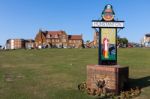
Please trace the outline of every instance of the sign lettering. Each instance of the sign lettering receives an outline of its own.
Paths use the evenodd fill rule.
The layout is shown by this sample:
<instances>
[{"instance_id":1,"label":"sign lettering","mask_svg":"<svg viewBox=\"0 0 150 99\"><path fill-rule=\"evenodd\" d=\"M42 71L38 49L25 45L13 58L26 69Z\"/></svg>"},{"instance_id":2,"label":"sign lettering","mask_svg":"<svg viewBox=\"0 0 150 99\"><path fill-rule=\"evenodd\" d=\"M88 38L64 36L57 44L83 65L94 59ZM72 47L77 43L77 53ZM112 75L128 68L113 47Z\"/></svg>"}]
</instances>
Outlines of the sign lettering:
<instances>
[{"instance_id":1,"label":"sign lettering","mask_svg":"<svg viewBox=\"0 0 150 99\"><path fill-rule=\"evenodd\" d=\"M101 22L103 21L99 22L98 21L96 22L93 21L92 23L92 27L95 28L101 28L99 27L103 28L105 27L118 28L124 28L124 22Z\"/></svg>"}]
</instances>

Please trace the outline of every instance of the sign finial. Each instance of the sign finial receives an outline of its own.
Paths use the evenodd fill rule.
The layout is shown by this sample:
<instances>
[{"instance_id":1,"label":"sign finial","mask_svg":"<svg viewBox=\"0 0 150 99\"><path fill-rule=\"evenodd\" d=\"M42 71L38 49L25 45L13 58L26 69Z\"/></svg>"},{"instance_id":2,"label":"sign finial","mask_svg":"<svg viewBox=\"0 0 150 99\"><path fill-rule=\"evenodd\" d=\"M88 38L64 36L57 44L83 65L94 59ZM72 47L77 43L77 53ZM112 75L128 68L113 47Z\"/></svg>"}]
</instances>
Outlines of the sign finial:
<instances>
[{"instance_id":1,"label":"sign finial","mask_svg":"<svg viewBox=\"0 0 150 99\"><path fill-rule=\"evenodd\" d=\"M107 21L113 21L115 16L115 14L113 10L113 6L109 4L107 4L104 8L103 12L102 13L102 20Z\"/></svg>"}]
</instances>

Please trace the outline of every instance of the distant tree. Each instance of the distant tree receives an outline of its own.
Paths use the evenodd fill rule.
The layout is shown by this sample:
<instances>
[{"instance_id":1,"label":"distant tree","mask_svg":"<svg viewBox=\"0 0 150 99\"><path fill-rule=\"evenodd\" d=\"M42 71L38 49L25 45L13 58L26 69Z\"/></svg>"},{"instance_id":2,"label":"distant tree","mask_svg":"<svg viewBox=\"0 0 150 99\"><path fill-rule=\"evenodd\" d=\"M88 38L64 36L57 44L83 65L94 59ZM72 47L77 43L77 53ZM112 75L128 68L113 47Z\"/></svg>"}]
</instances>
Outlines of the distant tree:
<instances>
[{"instance_id":1,"label":"distant tree","mask_svg":"<svg viewBox=\"0 0 150 99\"><path fill-rule=\"evenodd\" d=\"M120 36L117 36L117 45L119 45L120 41Z\"/></svg>"},{"instance_id":2,"label":"distant tree","mask_svg":"<svg viewBox=\"0 0 150 99\"><path fill-rule=\"evenodd\" d=\"M122 48L123 46L127 47L128 43L128 39L126 38L120 38L120 36L117 36L117 45L121 46Z\"/></svg>"},{"instance_id":3,"label":"distant tree","mask_svg":"<svg viewBox=\"0 0 150 99\"><path fill-rule=\"evenodd\" d=\"M90 39L89 41L88 39L85 43L85 48L89 48Z\"/></svg>"},{"instance_id":4,"label":"distant tree","mask_svg":"<svg viewBox=\"0 0 150 99\"><path fill-rule=\"evenodd\" d=\"M90 40L87 40L86 43L90 43Z\"/></svg>"},{"instance_id":5,"label":"distant tree","mask_svg":"<svg viewBox=\"0 0 150 99\"><path fill-rule=\"evenodd\" d=\"M122 43L124 44L128 44L128 42L127 38L122 38Z\"/></svg>"},{"instance_id":6,"label":"distant tree","mask_svg":"<svg viewBox=\"0 0 150 99\"><path fill-rule=\"evenodd\" d=\"M0 46L0 50L2 48L1 44Z\"/></svg>"}]
</instances>

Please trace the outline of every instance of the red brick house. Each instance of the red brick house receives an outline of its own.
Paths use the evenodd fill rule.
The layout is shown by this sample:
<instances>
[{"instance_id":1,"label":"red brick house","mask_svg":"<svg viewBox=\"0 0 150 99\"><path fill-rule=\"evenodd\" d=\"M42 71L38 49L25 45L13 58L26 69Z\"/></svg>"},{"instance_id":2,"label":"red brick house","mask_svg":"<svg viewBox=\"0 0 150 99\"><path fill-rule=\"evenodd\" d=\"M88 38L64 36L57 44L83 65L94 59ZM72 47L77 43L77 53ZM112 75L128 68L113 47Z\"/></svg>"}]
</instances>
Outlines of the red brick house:
<instances>
[{"instance_id":1,"label":"red brick house","mask_svg":"<svg viewBox=\"0 0 150 99\"><path fill-rule=\"evenodd\" d=\"M65 31L46 31L46 42L49 46L54 47L60 48L65 47L67 47L67 35Z\"/></svg>"},{"instance_id":2,"label":"red brick house","mask_svg":"<svg viewBox=\"0 0 150 99\"><path fill-rule=\"evenodd\" d=\"M99 34L100 33L96 32L94 34L94 43L93 41L94 45L93 43L94 47L98 48L99 40Z\"/></svg>"},{"instance_id":3,"label":"red brick house","mask_svg":"<svg viewBox=\"0 0 150 99\"><path fill-rule=\"evenodd\" d=\"M86 42L86 47L89 48L98 48L99 40L99 34L100 33L96 32L94 34L94 40L90 42Z\"/></svg>"},{"instance_id":4,"label":"red brick house","mask_svg":"<svg viewBox=\"0 0 150 99\"><path fill-rule=\"evenodd\" d=\"M35 39L35 47L42 46L45 44L46 44L46 36L44 32L40 30L39 31L36 36Z\"/></svg>"},{"instance_id":5,"label":"red brick house","mask_svg":"<svg viewBox=\"0 0 150 99\"><path fill-rule=\"evenodd\" d=\"M37 34L35 38L35 43L36 47L40 46L51 47L56 48L54 47L59 48L77 48L82 47L83 42L82 35L66 35L68 34L64 31L42 31L40 30Z\"/></svg>"},{"instance_id":6,"label":"red brick house","mask_svg":"<svg viewBox=\"0 0 150 99\"><path fill-rule=\"evenodd\" d=\"M83 44L82 35L68 35L68 47L73 48L81 48Z\"/></svg>"}]
</instances>

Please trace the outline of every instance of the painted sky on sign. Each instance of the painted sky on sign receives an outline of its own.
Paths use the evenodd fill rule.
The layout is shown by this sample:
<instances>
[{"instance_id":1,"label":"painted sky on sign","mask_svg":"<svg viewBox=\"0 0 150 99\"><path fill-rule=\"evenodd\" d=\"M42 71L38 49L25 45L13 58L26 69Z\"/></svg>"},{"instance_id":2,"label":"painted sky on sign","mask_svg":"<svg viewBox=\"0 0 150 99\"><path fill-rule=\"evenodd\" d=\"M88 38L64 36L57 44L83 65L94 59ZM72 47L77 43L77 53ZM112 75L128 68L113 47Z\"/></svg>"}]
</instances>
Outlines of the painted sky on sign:
<instances>
[{"instance_id":1,"label":"painted sky on sign","mask_svg":"<svg viewBox=\"0 0 150 99\"><path fill-rule=\"evenodd\" d=\"M150 8L149 3L150 5L150 0L0 0L0 45L4 45L7 39L11 38L15 38L34 39L36 34L37 33L39 29L48 30L64 30L69 34L83 34L84 41L89 40L93 40L93 34L94 30L91 27L91 20L96 19L100 19L101 13L103 9L106 4L112 4L114 8L115 14L116 14L115 19L122 20L126 21L125 22L125 29L120 31L119 34L122 37L126 37L128 38L130 42L140 42L145 33L150 33Z\"/></svg>"},{"instance_id":2,"label":"painted sky on sign","mask_svg":"<svg viewBox=\"0 0 150 99\"><path fill-rule=\"evenodd\" d=\"M101 37L102 35L101 40L102 45L103 43L104 38L107 38L109 40L109 44L115 44L116 42L116 38L115 40L116 35L115 31L116 33L116 29L106 28L102 28L101 31L102 32Z\"/></svg>"}]
</instances>

